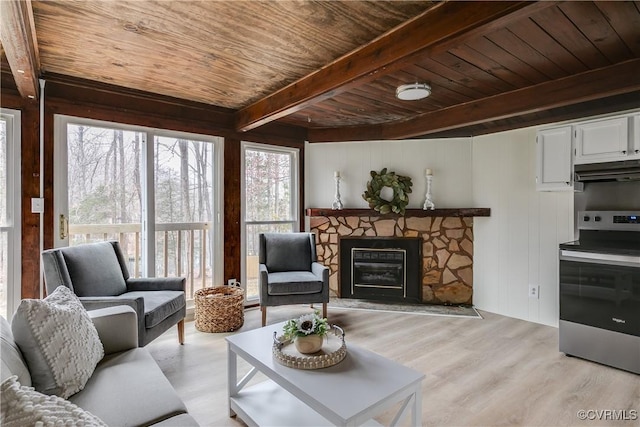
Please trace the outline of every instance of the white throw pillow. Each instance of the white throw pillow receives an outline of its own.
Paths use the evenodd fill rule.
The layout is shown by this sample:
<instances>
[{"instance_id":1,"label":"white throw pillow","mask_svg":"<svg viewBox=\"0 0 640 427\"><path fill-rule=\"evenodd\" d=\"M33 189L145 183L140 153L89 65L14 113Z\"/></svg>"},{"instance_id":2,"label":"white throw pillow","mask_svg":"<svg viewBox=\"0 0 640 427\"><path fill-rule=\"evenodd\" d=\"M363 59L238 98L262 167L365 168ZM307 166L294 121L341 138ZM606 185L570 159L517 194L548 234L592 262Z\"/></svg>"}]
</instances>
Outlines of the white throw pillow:
<instances>
[{"instance_id":1,"label":"white throw pillow","mask_svg":"<svg viewBox=\"0 0 640 427\"><path fill-rule=\"evenodd\" d=\"M22 300L12 320L12 329L14 338L24 357L32 378L32 384L36 390L46 394L53 394L66 398L82 390L95 369L96 365L104 357L104 350L96 329L81 302L73 292L64 286L60 286L51 294L43 300L33 299Z\"/></svg>"},{"instance_id":2,"label":"white throw pillow","mask_svg":"<svg viewBox=\"0 0 640 427\"><path fill-rule=\"evenodd\" d=\"M85 411L73 403L59 397L46 395L35 391L33 387L21 386L17 380L17 376L11 376L0 385L0 393L2 397L0 407L2 427L44 426L65 426L106 427L105 423L93 414Z\"/></svg>"}]
</instances>

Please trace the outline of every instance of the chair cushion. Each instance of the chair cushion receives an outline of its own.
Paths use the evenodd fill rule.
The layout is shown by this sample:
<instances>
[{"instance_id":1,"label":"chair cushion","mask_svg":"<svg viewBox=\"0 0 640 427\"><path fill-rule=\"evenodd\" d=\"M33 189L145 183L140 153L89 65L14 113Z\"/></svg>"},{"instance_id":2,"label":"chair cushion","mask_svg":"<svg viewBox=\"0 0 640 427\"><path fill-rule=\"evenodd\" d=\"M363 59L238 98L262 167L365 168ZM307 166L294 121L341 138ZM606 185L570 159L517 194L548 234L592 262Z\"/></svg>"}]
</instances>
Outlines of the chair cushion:
<instances>
[{"instance_id":1,"label":"chair cushion","mask_svg":"<svg viewBox=\"0 0 640 427\"><path fill-rule=\"evenodd\" d=\"M75 293L80 297L91 296L114 296L124 293L127 289L125 279L117 255L111 242L101 242L97 243L64 248L62 252Z\"/></svg>"},{"instance_id":2,"label":"chair cushion","mask_svg":"<svg viewBox=\"0 0 640 427\"><path fill-rule=\"evenodd\" d=\"M312 262L311 255L311 241L308 233L271 233L265 234L266 258L265 263L269 272L300 271L310 271Z\"/></svg>"},{"instance_id":3,"label":"chair cushion","mask_svg":"<svg viewBox=\"0 0 640 427\"><path fill-rule=\"evenodd\" d=\"M105 357L96 368L95 372L82 391L72 396L69 400L79 406L97 416L110 426L147 426L178 414L186 413L187 409L180 398L146 348L137 348Z\"/></svg>"},{"instance_id":4,"label":"chair cushion","mask_svg":"<svg viewBox=\"0 0 640 427\"><path fill-rule=\"evenodd\" d=\"M304 294L322 293L323 283L317 276L310 272L304 271L289 271L269 274L267 291L269 295L281 295Z\"/></svg>"},{"instance_id":5,"label":"chair cushion","mask_svg":"<svg viewBox=\"0 0 640 427\"><path fill-rule=\"evenodd\" d=\"M148 329L154 327L170 316L179 311L186 304L185 297L185 293L181 291L135 291L133 292L127 292L117 297L120 298L130 298L143 297L144 301L145 314L145 327Z\"/></svg>"},{"instance_id":6,"label":"chair cushion","mask_svg":"<svg viewBox=\"0 0 640 427\"><path fill-rule=\"evenodd\" d=\"M97 364L105 354L96 329L86 311L76 295L64 286L59 286L54 292L43 300L33 299L22 300L13 318L11 326L15 341L23 354L31 375L33 385L37 391L47 394L53 394L66 398L84 388L87 381L91 376Z\"/></svg>"},{"instance_id":7,"label":"chair cushion","mask_svg":"<svg viewBox=\"0 0 640 427\"><path fill-rule=\"evenodd\" d=\"M16 375L18 382L25 386L31 386L31 377L20 350L14 340L10 325L4 317L0 317L0 381L4 381L11 376Z\"/></svg>"},{"instance_id":8,"label":"chair cushion","mask_svg":"<svg viewBox=\"0 0 640 427\"><path fill-rule=\"evenodd\" d=\"M4 427L43 426L74 426L97 427L108 427L105 423L97 417L74 404L57 396L47 395L37 392L31 387L21 385L17 380L17 376L12 376L1 383L0 390L2 397L0 418Z\"/></svg>"}]
</instances>

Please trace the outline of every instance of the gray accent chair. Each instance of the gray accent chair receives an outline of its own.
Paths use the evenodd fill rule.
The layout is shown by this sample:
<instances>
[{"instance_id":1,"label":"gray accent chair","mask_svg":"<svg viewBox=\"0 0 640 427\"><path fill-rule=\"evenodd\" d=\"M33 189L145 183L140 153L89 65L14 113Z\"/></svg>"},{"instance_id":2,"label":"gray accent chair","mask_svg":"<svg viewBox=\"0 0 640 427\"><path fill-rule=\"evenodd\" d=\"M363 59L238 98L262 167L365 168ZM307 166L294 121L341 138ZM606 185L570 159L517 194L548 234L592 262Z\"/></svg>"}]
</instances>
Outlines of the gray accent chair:
<instances>
[{"instance_id":1,"label":"gray accent chair","mask_svg":"<svg viewBox=\"0 0 640 427\"><path fill-rule=\"evenodd\" d=\"M66 286L77 295L87 310L92 310L119 305L128 305L136 311L138 324L138 345L142 348L177 323L179 343L184 344L184 320L186 313L185 278L179 277L145 278L131 278L128 271L119 243L115 240L74 246L47 250L42 253L43 266L47 292L51 293L59 286Z\"/></svg>"},{"instance_id":2,"label":"gray accent chair","mask_svg":"<svg viewBox=\"0 0 640 427\"><path fill-rule=\"evenodd\" d=\"M259 238L259 275L260 303L262 314L262 326L266 325L267 306L322 303L323 307L323 317L327 317L327 304L329 300L329 268L317 262L317 257L314 233L260 233Z\"/></svg>"}]
</instances>

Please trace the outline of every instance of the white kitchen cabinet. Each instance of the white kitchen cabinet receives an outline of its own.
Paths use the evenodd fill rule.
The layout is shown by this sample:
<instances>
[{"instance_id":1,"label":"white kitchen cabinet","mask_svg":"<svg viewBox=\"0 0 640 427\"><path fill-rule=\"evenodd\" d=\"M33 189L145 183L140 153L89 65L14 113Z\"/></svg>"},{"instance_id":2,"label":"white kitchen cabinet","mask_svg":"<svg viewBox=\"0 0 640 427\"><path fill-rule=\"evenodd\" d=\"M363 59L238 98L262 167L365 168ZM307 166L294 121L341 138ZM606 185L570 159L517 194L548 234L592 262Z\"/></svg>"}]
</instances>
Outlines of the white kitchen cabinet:
<instances>
[{"instance_id":1,"label":"white kitchen cabinet","mask_svg":"<svg viewBox=\"0 0 640 427\"><path fill-rule=\"evenodd\" d=\"M631 145L629 153L629 157L633 159L640 159L640 114L637 114L631 117L633 130L632 134Z\"/></svg>"},{"instance_id":2,"label":"white kitchen cabinet","mask_svg":"<svg viewBox=\"0 0 640 427\"><path fill-rule=\"evenodd\" d=\"M623 117L613 118L575 124L575 164L585 164L626 160L630 158L629 117Z\"/></svg>"},{"instance_id":3,"label":"white kitchen cabinet","mask_svg":"<svg viewBox=\"0 0 640 427\"><path fill-rule=\"evenodd\" d=\"M573 187L572 156L573 152L572 147L572 128L570 125L538 131L536 140L537 144L537 156L536 189L539 191L572 191Z\"/></svg>"}]
</instances>

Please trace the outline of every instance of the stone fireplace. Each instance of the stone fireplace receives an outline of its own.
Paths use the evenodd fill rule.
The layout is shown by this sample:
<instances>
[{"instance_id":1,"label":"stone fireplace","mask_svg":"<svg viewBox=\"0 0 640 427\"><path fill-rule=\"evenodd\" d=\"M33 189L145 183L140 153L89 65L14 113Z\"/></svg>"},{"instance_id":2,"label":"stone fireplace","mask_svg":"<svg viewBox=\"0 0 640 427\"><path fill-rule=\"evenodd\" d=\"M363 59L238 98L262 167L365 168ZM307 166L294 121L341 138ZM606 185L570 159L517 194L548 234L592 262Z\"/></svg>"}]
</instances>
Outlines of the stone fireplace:
<instances>
[{"instance_id":1,"label":"stone fireplace","mask_svg":"<svg viewBox=\"0 0 640 427\"><path fill-rule=\"evenodd\" d=\"M342 210L320 209L308 209L307 214L310 218L310 230L316 234L318 261L330 267L330 290L332 295L340 297L352 297L344 291L346 286L351 289L351 272L346 276L343 268L346 257L344 243L356 238L405 238L417 240L420 246L420 259L406 264L418 270L418 293L414 293L412 298L425 303L440 304L472 304L473 288L473 216L490 216L490 210L484 208L472 209L438 209L431 211L408 209L405 216L392 214L380 215L370 209L346 209ZM389 267L388 271L379 273L377 278L390 277L393 273L393 266L385 266L377 268ZM375 266L368 265L374 269L369 271L365 281L376 277ZM389 300L396 300L397 295L388 296ZM376 259L376 263L384 264L381 259Z\"/></svg>"},{"instance_id":2,"label":"stone fireplace","mask_svg":"<svg viewBox=\"0 0 640 427\"><path fill-rule=\"evenodd\" d=\"M356 298L387 301L422 302L421 289L421 266L422 262L421 249L421 239L417 238L363 237L340 237L339 242L339 254L340 294L342 298Z\"/></svg>"}]
</instances>

